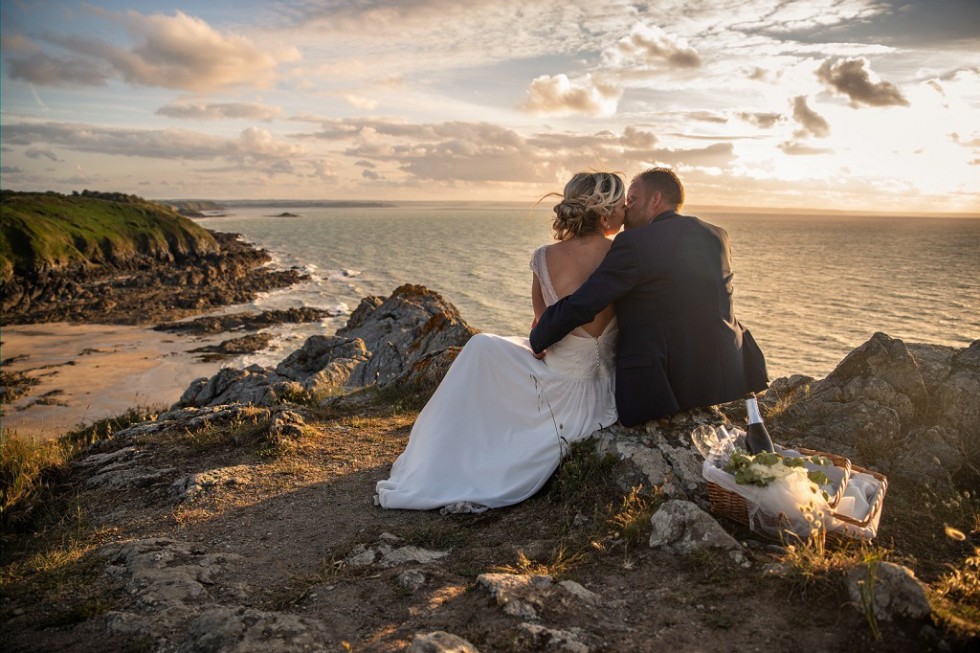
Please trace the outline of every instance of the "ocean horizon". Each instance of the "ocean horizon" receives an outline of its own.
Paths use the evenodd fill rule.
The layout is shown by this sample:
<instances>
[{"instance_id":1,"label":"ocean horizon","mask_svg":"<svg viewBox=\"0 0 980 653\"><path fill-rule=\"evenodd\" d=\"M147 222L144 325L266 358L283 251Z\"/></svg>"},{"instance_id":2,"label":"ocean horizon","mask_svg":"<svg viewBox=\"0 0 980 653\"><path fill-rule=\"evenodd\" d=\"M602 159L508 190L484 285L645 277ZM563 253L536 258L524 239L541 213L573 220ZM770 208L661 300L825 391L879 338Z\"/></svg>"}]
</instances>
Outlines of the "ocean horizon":
<instances>
[{"instance_id":1,"label":"ocean horizon","mask_svg":"<svg viewBox=\"0 0 980 653\"><path fill-rule=\"evenodd\" d=\"M727 229L733 250L736 315L765 350L772 378L799 373L819 378L827 375L846 354L879 331L907 341L964 347L980 336L980 219L966 215L906 216L832 212L763 213L750 210L724 210L693 206L682 211ZM453 302L469 325L482 331L507 335L526 335L531 322L529 257L534 248L551 240L550 197L533 209L534 202L385 202L383 206L317 206L334 200L224 200L221 215L196 219L209 229L239 233L247 241L269 250L276 266L301 268L311 275L311 281L261 296L245 308L253 311L304 305L336 309L345 314L321 325L285 325L275 331L274 349L243 358L236 365L275 364L310 335L333 333L367 295L387 296L402 283L422 284ZM291 208L296 217L276 217Z\"/></svg>"}]
</instances>

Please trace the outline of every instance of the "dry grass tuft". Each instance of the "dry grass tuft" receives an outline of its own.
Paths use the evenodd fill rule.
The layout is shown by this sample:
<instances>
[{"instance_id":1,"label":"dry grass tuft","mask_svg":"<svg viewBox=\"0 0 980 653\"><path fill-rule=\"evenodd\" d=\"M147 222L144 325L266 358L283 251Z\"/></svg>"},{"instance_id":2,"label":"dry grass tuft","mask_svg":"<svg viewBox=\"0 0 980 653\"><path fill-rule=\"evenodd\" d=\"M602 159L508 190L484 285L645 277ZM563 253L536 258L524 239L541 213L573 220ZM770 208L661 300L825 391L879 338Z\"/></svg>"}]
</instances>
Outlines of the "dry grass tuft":
<instances>
[{"instance_id":1,"label":"dry grass tuft","mask_svg":"<svg viewBox=\"0 0 980 653\"><path fill-rule=\"evenodd\" d=\"M546 575L554 577L558 577L583 564L586 560L586 555L579 552L571 552L567 549L565 544L559 544L544 560L535 560L527 557L523 550L517 551L517 561L512 565L495 566L494 571L522 575Z\"/></svg>"}]
</instances>

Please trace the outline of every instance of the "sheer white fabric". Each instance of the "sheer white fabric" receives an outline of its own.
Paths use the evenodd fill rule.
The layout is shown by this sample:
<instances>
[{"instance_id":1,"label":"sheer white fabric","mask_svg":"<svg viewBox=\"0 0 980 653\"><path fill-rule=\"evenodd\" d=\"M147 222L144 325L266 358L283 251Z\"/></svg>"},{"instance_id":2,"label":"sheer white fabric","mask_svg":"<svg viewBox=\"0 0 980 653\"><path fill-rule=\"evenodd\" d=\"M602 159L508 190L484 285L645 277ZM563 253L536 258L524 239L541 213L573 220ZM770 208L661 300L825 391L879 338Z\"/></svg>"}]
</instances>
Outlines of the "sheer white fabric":
<instances>
[{"instance_id":1,"label":"sheer white fabric","mask_svg":"<svg viewBox=\"0 0 980 653\"><path fill-rule=\"evenodd\" d=\"M378 482L376 502L386 508L431 509L449 506L453 512L476 511L519 503L537 492L557 468L569 444L617 421L614 397L614 357L617 328L614 320L598 338L573 333L551 347L544 361L534 359L527 338L477 334L466 344L432 398L418 416L405 451L394 463L389 479ZM557 300L546 269L544 246L535 251L531 263L549 305Z\"/></svg>"}]
</instances>

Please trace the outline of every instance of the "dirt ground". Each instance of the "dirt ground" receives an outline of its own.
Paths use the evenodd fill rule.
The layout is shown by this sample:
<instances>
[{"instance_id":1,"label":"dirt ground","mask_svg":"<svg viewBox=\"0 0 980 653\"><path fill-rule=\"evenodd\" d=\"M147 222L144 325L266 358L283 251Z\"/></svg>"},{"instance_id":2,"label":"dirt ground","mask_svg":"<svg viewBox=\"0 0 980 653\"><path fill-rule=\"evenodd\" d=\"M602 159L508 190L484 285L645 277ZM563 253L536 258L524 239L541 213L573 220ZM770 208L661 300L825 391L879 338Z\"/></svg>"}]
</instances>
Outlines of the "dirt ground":
<instances>
[{"instance_id":1,"label":"dirt ground","mask_svg":"<svg viewBox=\"0 0 980 653\"><path fill-rule=\"evenodd\" d=\"M791 564L785 550L755 538L729 521L723 525L748 545L749 567L739 566L723 553L680 556L649 548L649 513L657 499L624 508L622 492L600 478L574 488L563 469L539 495L517 506L475 515L385 510L373 505L374 488L405 445L415 412L376 407L353 414L324 415L287 451L269 452L258 427L152 437L136 445L172 470L166 481L139 490L91 489L79 470L62 480L57 516L37 522L32 533L4 533L2 618L4 651L116 651L175 650L165 635L151 640L105 629L105 615L132 609L134 600L106 572L102 546L156 536L189 543L203 551L238 554L212 582L200 606L219 604L282 612L318 620L325 628L322 651L404 651L418 632L445 631L466 639L480 651L575 650L608 651L857 651L878 652L977 650L978 623L939 609L928 623L881 623L877 640L863 612L849 602L838 571ZM963 561L970 543L949 542L916 515L915 489L895 488L887 501L879 541L892 560L911 565L926 584L936 582L950 562ZM509 614L476 582L478 575L493 571L552 573L556 580L573 580L600 598L593 604L555 593L535 604L539 629L525 626L530 620ZM355 567L347 562L358 546L376 544L386 532L423 549L450 552L443 559L423 564ZM192 499L178 503L169 488L173 479L216 468L235 468L234 482L210 487ZM409 589L399 578L409 568L424 572L423 586ZM574 633L582 649L561 640L554 632Z\"/></svg>"}]
</instances>

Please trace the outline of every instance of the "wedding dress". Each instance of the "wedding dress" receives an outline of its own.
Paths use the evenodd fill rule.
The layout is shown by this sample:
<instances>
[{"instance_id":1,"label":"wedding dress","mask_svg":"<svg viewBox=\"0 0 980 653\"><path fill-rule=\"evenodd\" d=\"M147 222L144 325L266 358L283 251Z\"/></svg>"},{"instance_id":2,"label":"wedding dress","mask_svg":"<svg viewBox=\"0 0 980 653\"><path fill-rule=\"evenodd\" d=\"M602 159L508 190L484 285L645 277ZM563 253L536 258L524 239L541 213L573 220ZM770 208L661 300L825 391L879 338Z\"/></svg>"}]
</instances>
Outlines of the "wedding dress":
<instances>
[{"instance_id":1,"label":"wedding dress","mask_svg":"<svg viewBox=\"0 0 980 653\"><path fill-rule=\"evenodd\" d=\"M571 443L617 421L614 394L614 361L617 330L615 318L597 339L579 328L548 349L545 360L534 359L527 338L477 334L468 341L413 426L407 447L393 465L388 479L377 483L376 503L386 508L421 509L443 508L450 512L476 512L518 503L534 495L555 471ZM530 265L539 281L546 304L558 301L550 279L545 256L546 245L535 250Z\"/></svg>"}]
</instances>

